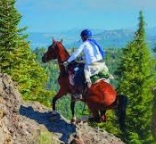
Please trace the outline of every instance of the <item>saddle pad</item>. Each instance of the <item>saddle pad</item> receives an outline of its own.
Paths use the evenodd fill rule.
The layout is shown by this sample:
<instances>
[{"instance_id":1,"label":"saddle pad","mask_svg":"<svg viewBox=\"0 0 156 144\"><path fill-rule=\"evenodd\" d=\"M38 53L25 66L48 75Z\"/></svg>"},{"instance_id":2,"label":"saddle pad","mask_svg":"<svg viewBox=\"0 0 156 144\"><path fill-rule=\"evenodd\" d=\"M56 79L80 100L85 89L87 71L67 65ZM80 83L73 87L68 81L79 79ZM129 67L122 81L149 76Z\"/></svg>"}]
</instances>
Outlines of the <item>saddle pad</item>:
<instances>
[{"instance_id":1,"label":"saddle pad","mask_svg":"<svg viewBox=\"0 0 156 144\"><path fill-rule=\"evenodd\" d=\"M92 76L91 79L92 83L96 83L99 79L106 79L106 81L109 77L109 73L104 72L100 72L97 74Z\"/></svg>"}]
</instances>

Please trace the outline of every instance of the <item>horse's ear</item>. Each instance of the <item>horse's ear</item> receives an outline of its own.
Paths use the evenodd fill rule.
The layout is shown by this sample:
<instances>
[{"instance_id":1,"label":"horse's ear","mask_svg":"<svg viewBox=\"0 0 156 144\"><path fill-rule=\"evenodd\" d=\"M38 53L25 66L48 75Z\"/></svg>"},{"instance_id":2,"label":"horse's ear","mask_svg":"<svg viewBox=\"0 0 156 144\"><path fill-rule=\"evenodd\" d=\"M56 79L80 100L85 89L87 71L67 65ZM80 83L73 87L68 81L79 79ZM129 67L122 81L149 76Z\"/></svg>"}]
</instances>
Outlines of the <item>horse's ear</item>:
<instances>
[{"instance_id":1,"label":"horse's ear","mask_svg":"<svg viewBox=\"0 0 156 144\"><path fill-rule=\"evenodd\" d=\"M63 43L63 39L62 40L61 38L60 43Z\"/></svg>"},{"instance_id":2,"label":"horse's ear","mask_svg":"<svg viewBox=\"0 0 156 144\"><path fill-rule=\"evenodd\" d=\"M52 38L52 43L55 43L56 41L53 36Z\"/></svg>"}]
</instances>

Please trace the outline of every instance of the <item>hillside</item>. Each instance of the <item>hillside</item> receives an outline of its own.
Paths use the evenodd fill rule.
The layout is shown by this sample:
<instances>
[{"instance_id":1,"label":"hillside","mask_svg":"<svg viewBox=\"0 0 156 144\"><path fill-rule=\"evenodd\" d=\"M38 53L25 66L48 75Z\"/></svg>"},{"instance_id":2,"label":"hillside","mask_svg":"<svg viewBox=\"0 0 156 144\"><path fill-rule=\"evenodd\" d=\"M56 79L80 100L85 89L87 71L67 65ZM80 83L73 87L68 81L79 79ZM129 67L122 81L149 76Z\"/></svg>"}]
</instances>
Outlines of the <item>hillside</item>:
<instances>
[{"instance_id":1,"label":"hillside","mask_svg":"<svg viewBox=\"0 0 156 144\"><path fill-rule=\"evenodd\" d=\"M17 89L15 84L8 75L0 73L0 140L0 144L57 144L65 144L63 143L72 144L123 144L123 142L112 134L110 134L103 130L99 130L95 128L90 127L87 123L83 124L83 123L76 125L72 124L59 114L55 115L51 115L51 110L47 108L36 102L23 102L20 94Z\"/></svg>"},{"instance_id":2,"label":"hillside","mask_svg":"<svg viewBox=\"0 0 156 144\"><path fill-rule=\"evenodd\" d=\"M64 43L67 48L78 47L81 42L80 38L79 34L80 35L81 30L77 29L72 29L64 32L52 33L51 32L47 33L43 33L35 32L29 33L29 35L28 39L31 43L32 50L33 49L35 49L37 47L46 47L51 44L51 38L54 37L59 40L59 39L63 39L64 41ZM130 29L104 30L98 30L94 29L92 30L94 35L93 38L97 40L102 47L106 48L110 48L114 47L116 48L120 48L124 47L127 43L128 41L132 40L135 31L134 29ZM156 27L152 27L154 28L147 28L146 30L147 38L147 42L150 47L154 47L156 38Z\"/></svg>"}]
</instances>

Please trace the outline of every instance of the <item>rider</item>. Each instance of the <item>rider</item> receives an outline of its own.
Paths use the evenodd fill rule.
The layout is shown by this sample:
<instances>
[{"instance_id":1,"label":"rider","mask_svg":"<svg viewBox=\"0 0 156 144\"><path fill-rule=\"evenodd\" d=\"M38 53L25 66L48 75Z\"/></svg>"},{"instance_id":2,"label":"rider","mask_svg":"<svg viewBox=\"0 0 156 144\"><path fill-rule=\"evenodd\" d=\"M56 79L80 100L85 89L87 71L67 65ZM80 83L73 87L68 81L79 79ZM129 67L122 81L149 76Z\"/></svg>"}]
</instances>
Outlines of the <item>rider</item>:
<instances>
[{"instance_id":1,"label":"rider","mask_svg":"<svg viewBox=\"0 0 156 144\"><path fill-rule=\"evenodd\" d=\"M95 40L91 39L92 35L92 34L91 30L86 29L82 31L80 36L83 42L77 50L72 54L68 60L63 63L66 66L71 62L74 60L83 52L84 56L85 65L84 70L85 78L87 85L88 88L90 88L92 83L90 77L94 75L99 73L101 71L106 71L104 72L109 73L108 71L108 67L106 66L104 61L103 60L103 59L105 55L104 51L102 49ZM110 76L111 78L111 75Z\"/></svg>"}]
</instances>

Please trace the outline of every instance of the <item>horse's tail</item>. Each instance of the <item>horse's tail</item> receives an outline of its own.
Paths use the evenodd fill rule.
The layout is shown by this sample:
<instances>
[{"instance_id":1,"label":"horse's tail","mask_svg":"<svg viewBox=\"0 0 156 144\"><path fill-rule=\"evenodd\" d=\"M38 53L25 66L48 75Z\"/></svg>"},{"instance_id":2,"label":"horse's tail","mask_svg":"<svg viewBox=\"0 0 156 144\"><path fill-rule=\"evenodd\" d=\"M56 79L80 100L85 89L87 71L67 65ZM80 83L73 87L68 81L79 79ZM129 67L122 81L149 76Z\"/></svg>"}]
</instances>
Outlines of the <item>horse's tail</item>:
<instances>
[{"instance_id":1,"label":"horse's tail","mask_svg":"<svg viewBox=\"0 0 156 144\"><path fill-rule=\"evenodd\" d=\"M128 97L124 95L119 95L117 96L118 100L118 103L116 111L116 114L118 118L120 129L120 130L124 132L125 130L125 125L126 111L128 101Z\"/></svg>"}]
</instances>

